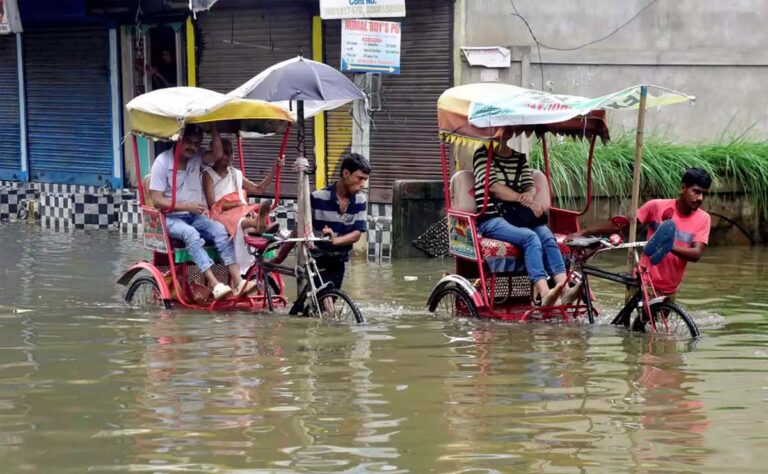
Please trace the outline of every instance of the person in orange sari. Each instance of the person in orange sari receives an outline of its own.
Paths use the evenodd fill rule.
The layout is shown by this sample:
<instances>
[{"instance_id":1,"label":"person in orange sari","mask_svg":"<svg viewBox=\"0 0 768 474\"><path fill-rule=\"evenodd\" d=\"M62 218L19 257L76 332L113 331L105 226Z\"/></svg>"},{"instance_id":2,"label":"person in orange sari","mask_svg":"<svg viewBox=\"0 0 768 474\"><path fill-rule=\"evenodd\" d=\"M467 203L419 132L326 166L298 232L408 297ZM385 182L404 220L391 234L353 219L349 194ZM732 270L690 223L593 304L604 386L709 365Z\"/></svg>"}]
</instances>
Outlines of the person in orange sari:
<instances>
[{"instance_id":1,"label":"person in orange sari","mask_svg":"<svg viewBox=\"0 0 768 474\"><path fill-rule=\"evenodd\" d=\"M247 179L239 169L230 166L233 153L232 141L222 139L214 128L212 132L212 150L208 152L205 161L212 164L210 168L206 168L203 174L203 188L210 211L210 217L224 225L233 241L237 263L240 265L241 273L245 273L254 261L244 240L246 234L258 234L266 232L275 232L280 226L276 223L268 225L270 201L263 201L258 205L249 204L247 198L247 194L263 194L269 186L276 170L283 163L277 162L261 182L255 183Z\"/></svg>"}]
</instances>

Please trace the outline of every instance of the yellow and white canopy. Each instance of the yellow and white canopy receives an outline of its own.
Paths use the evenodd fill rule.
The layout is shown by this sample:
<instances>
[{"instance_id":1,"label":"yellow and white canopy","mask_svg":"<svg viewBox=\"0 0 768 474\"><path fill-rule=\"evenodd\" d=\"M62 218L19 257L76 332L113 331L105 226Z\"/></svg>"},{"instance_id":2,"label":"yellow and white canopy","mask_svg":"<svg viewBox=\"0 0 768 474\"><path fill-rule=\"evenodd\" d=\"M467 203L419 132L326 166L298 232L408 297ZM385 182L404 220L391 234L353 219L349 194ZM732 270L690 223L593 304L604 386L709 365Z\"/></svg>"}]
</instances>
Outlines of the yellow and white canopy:
<instances>
[{"instance_id":1,"label":"yellow and white canopy","mask_svg":"<svg viewBox=\"0 0 768 474\"><path fill-rule=\"evenodd\" d=\"M292 123L293 119L289 111L277 105L262 101L236 98L205 89L193 87L175 87L153 91L134 98L126 106L129 116L131 131L151 138L165 140L177 140L187 124L207 124L215 122L220 131L227 133L247 132L271 133L283 130L286 125Z\"/></svg>"}]
</instances>

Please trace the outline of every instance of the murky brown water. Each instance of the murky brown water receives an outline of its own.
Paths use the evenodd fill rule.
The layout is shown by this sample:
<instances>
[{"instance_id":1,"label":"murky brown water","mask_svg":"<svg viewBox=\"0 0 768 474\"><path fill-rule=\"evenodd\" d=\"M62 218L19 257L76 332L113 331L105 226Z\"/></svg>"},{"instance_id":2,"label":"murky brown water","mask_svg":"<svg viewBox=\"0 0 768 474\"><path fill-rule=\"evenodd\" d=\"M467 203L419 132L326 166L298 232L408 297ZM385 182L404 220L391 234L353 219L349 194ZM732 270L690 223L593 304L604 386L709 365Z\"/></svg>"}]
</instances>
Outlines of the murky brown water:
<instances>
[{"instance_id":1,"label":"murky brown water","mask_svg":"<svg viewBox=\"0 0 768 474\"><path fill-rule=\"evenodd\" d=\"M586 326L498 324L474 321L433 321L424 309L424 300L448 263L426 260L399 262L390 266L353 265L347 289L360 301L370 323L361 327L340 327L282 315L214 314L179 311L144 313L127 311L120 302L124 290L113 282L121 269L145 254L137 241L104 232L59 233L24 224L1 223L0 232L0 472L106 472L465 472L765 472L768 450L768 249L709 249L703 262L692 266L680 301L691 309L704 333L695 350L683 352L602 324ZM597 289L608 312L617 306L623 290L606 285ZM419 276L418 282L404 282L405 275Z\"/></svg>"}]
</instances>

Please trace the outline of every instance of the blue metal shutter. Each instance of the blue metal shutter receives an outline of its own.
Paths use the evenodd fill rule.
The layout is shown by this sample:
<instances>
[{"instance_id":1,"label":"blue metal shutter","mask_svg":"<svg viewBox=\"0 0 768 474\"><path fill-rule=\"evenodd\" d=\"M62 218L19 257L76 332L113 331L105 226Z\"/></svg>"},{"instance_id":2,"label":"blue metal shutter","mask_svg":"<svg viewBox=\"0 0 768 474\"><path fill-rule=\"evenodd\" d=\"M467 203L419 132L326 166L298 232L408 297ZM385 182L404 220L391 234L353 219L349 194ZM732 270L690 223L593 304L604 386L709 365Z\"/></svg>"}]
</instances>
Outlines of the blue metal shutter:
<instances>
[{"instance_id":1,"label":"blue metal shutter","mask_svg":"<svg viewBox=\"0 0 768 474\"><path fill-rule=\"evenodd\" d=\"M113 171L113 153L112 144L108 30L104 27L35 29L24 33L25 69L28 128L28 142L30 177L31 181L97 185L110 184Z\"/></svg>"},{"instance_id":2,"label":"blue metal shutter","mask_svg":"<svg viewBox=\"0 0 768 474\"><path fill-rule=\"evenodd\" d=\"M0 35L0 179L18 180L21 167L20 160L20 133L17 58L16 41L15 35Z\"/></svg>"}]
</instances>

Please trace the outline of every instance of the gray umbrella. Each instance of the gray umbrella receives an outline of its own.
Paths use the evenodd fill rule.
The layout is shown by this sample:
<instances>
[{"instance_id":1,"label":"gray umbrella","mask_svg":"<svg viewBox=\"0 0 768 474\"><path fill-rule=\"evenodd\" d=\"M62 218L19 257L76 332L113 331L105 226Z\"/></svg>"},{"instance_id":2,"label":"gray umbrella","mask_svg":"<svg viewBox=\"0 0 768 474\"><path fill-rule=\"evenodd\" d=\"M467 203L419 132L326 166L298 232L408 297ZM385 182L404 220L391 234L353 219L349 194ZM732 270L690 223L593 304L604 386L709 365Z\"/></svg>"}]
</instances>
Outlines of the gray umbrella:
<instances>
[{"instance_id":1,"label":"gray umbrella","mask_svg":"<svg viewBox=\"0 0 768 474\"><path fill-rule=\"evenodd\" d=\"M339 71L328 65L307 59L300 56L272 66L241 86L232 93L238 96L249 99L257 99L271 102L286 101L320 101L324 102L357 100L365 97L357 86Z\"/></svg>"},{"instance_id":2,"label":"gray umbrella","mask_svg":"<svg viewBox=\"0 0 768 474\"><path fill-rule=\"evenodd\" d=\"M259 74L228 94L241 98L262 100L270 102L287 102L283 106L293 109L293 102L296 102L296 115L301 155L303 155L304 119L313 116L322 111L336 108L352 100L364 99L364 95L360 89L341 72L328 65L298 56L274 65Z\"/></svg>"},{"instance_id":3,"label":"gray umbrella","mask_svg":"<svg viewBox=\"0 0 768 474\"><path fill-rule=\"evenodd\" d=\"M264 71L228 94L237 97L282 103L287 107L296 102L297 134L299 154L296 162L299 175L297 203L297 233L299 238L313 235L310 205L309 164L305 156L305 128L304 119L323 111L336 108L352 100L364 99L364 95L357 86L339 71L325 64L303 58L299 56L274 65ZM298 244L298 261L301 266L309 258L307 244Z\"/></svg>"}]
</instances>

